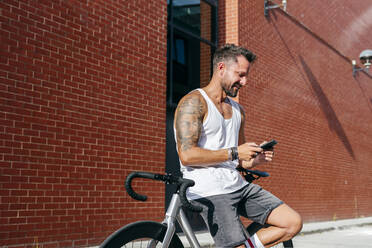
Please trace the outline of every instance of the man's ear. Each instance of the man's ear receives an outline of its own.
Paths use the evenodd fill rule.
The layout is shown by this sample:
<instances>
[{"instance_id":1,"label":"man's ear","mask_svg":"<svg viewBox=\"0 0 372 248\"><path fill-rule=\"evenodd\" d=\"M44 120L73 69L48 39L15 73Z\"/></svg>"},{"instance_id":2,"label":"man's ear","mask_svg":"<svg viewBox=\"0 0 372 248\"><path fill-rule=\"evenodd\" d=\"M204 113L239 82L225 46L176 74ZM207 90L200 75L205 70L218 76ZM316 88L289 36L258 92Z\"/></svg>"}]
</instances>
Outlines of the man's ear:
<instances>
[{"instance_id":1,"label":"man's ear","mask_svg":"<svg viewBox=\"0 0 372 248\"><path fill-rule=\"evenodd\" d=\"M220 77L224 77L223 76L226 70L226 64L224 62L220 62L217 64L217 68L218 74Z\"/></svg>"}]
</instances>

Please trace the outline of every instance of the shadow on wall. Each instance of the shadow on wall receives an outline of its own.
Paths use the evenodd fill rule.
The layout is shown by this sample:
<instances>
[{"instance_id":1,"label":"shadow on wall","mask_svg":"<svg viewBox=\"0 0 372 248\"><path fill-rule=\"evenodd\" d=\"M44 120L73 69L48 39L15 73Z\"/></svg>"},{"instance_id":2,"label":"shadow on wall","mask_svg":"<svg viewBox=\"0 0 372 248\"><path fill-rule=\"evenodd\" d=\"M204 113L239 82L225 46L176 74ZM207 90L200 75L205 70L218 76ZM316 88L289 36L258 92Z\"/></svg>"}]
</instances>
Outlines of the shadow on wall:
<instances>
[{"instance_id":1,"label":"shadow on wall","mask_svg":"<svg viewBox=\"0 0 372 248\"><path fill-rule=\"evenodd\" d=\"M301 55L299 57L300 61L308 79L317 97L320 104L321 109L326 117L328 124L329 128L336 133L339 138L352 158L355 160L355 155L351 145L340 122L327 97L324 93L319 83L316 79L314 75L311 71L309 67L305 62ZM275 24L273 21L273 26L288 52L294 64L300 72L300 67L296 61L295 57L294 57L279 30ZM341 54L335 49L323 40L315 36L319 40L333 51L334 51L343 58L347 60L347 58ZM306 81L305 76L301 72L302 78ZM297 25L303 26L296 22ZM308 28L304 30L309 31ZM268 20L271 21L271 19ZM371 100L372 103L372 97Z\"/></svg>"},{"instance_id":2,"label":"shadow on wall","mask_svg":"<svg viewBox=\"0 0 372 248\"><path fill-rule=\"evenodd\" d=\"M352 158L355 160L355 155L351 145L339 120L338 120L337 116L330 103L327 97L324 93L319 83L316 79L309 67L305 62L301 55L299 58L307 77L317 97L320 104L321 109L326 117L328 124L329 128L336 133L339 138Z\"/></svg>"}]
</instances>

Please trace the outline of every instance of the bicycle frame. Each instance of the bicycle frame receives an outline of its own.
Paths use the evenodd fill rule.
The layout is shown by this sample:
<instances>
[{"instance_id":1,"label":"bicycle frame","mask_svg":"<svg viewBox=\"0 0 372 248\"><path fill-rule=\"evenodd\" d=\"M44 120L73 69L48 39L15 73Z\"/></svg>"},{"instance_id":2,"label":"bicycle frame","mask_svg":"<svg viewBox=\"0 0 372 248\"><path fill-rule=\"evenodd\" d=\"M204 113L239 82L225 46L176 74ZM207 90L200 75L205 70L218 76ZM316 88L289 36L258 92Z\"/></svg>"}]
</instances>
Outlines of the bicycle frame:
<instances>
[{"instance_id":1,"label":"bicycle frame","mask_svg":"<svg viewBox=\"0 0 372 248\"><path fill-rule=\"evenodd\" d=\"M166 174L166 175L143 172L132 172L127 178L125 184L126 189L129 195L136 200L145 201L148 197L137 193L131 188L131 183L134 178L145 178L162 181L168 183L177 184L178 186L177 192L172 195L171 201L165 215L165 219L161 223L152 222L152 227L159 233L147 232L148 237L153 237L147 247L155 247L160 240L162 243L162 248L169 248L170 244L176 243L181 246L178 236L174 237L176 229L176 222L178 222L190 245L194 248L201 248L196 236L192 229L187 217L182 207L186 207L192 211L198 212L202 211L202 207L193 204L188 201L185 195L187 188L194 185L194 181L180 177L176 177ZM145 236L141 236L141 231L136 229L140 234L127 241L115 240L125 234L124 232L130 230L126 226L113 234L105 240L104 244L109 243L116 244L118 242L129 242L133 241L139 237L147 237ZM259 178L269 176L267 172L248 170L243 170L245 179L250 182ZM244 226L242 222L240 221L241 226L247 240L252 236L248 233L253 233L257 231L253 223L246 228ZM290 240L282 243L286 247L293 247L292 241ZM134 225L129 228L139 227ZM106 247L113 247L111 246L103 246ZM137 225L138 223L133 223Z\"/></svg>"},{"instance_id":2,"label":"bicycle frame","mask_svg":"<svg viewBox=\"0 0 372 248\"><path fill-rule=\"evenodd\" d=\"M200 248L200 244L197 239L195 234L193 231L185 213L182 208L182 204L179 196L176 192L172 196L170 204L166 212L166 216L162 223L167 225L167 230L163 240L162 248L168 248L176 229L175 225L176 221L180 224L180 226L188 241L193 248ZM249 234L241 222L243 232L244 232L247 239L251 236Z\"/></svg>"},{"instance_id":3,"label":"bicycle frame","mask_svg":"<svg viewBox=\"0 0 372 248\"><path fill-rule=\"evenodd\" d=\"M166 212L165 218L162 223L167 225L167 230L163 241L162 248L168 248L172 238L175 233L176 227L175 225L176 221L180 224L180 226L186 237L191 246L195 248L200 248L200 245L189 223L185 213L182 208L182 204L180 198L180 197L177 193L173 193L170 204Z\"/></svg>"}]
</instances>

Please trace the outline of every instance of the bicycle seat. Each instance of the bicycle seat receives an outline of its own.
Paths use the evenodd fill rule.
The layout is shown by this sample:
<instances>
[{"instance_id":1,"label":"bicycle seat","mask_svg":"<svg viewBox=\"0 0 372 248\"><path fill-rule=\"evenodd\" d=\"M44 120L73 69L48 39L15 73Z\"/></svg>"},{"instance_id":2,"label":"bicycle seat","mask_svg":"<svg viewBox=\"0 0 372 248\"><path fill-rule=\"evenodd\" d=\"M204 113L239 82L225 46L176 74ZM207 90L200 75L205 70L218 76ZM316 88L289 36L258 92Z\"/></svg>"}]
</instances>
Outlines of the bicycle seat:
<instances>
[{"instance_id":1,"label":"bicycle seat","mask_svg":"<svg viewBox=\"0 0 372 248\"><path fill-rule=\"evenodd\" d=\"M269 175L270 174L264 171L256 170L245 169L241 167L238 167L237 170L241 172L254 175L260 177L268 177Z\"/></svg>"}]
</instances>

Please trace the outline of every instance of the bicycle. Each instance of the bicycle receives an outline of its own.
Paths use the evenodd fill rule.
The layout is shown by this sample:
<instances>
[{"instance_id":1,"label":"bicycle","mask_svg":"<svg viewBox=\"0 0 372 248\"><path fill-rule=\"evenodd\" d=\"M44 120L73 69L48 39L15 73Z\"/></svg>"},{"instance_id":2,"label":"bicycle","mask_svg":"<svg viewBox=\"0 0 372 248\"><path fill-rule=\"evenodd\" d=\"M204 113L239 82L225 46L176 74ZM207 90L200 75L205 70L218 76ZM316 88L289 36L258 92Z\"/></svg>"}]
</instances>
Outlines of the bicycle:
<instances>
[{"instance_id":1,"label":"bicycle","mask_svg":"<svg viewBox=\"0 0 372 248\"><path fill-rule=\"evenodd\" d=\"M157 174L146 172L132 172L127 177L125 183L125 187L128 194L134 199L141 201L147 201L147 196L136 193L133 189L131 183L134 178L145 178L155 180L162 181L168 184L177 184L177 190L173 195L170 203L165 215L165 219L162 223L151 221L140 221L129 224L119 229L109 236L100 246L100 248L137 247L138 248L144 247L151 248L159 247L166 248L184 248L183 244L176 233L176 221L178 222L190 245L194 248L199 248L201 247L188 221L185 213L182 207L186 207L192 211L199 212L203 210L198 206L193 205L186 199L186 189L194 185L194 181L175 176L168 174ZM260 178L270 176L267 172L256 170L238 169L249 183ZM260 224L253 222L245 229L242 223L243 230L245 230L247 239L262 227ZM293 242L290 240L282 243L274 247L282 247L286 248L293 247Z\"/></svg>"}]
</instances>

